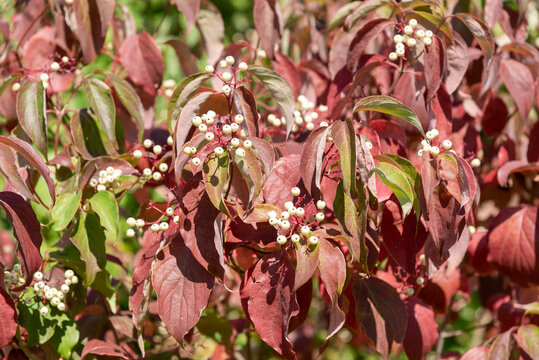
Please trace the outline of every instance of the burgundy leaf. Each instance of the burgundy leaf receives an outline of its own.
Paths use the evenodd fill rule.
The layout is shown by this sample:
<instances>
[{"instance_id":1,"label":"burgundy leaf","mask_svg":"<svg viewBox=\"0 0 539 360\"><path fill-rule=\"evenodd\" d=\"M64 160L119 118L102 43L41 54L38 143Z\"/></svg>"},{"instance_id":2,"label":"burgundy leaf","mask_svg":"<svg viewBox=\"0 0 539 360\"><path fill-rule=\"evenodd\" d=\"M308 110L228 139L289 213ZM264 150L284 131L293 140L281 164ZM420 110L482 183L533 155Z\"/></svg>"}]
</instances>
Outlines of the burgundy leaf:
<instances>
[{"instance_id":1,"label":"burgundy leaf","mask_svg":"<svg viewBox=\"0 0 539 360\"><path fill-rule=\"evenodd\" d=\"M14 230L14 235L18 242L18 250L21 261L22 267L26 280L25 287L32 282L33 274L41 267L42 259L40 252L40 248L42 241L42 237L40 231L40 224L31 206L19 195L15 193L5 191L0 193L0 205L4 208L7 218Z\"/></svg>"},{"instance_id":2,"label":"burgundy leaf","mask_svg":"<svg viewBox=\"0 0 539 360\"><path fill-rule=\"evenodd\" d=\"M535 206L527 205L523 205L519 207L511 207L503 209L492 222L488 234L488 261L494 265L501 273L509 277L517 283L526 284L530 283L539 284L539 263L537 259L536 251L539 246L539 228L537 225L539 209Z\"/></svg>"},{"instance_id":3,"label":"burgundy leaf","mask_svg":"<svg viewBox=\"0 0 539 360\"><path fill-rule=\"evenodd\" d=\"M252 136L254 137L259 136L259 126L258 122L259 115L256 103L255 97L252 92L245 87L241 86L234 89L234 101L236 113L243 115L245 122L241 125L247 134L247 136Z\"/></svg>"},{"instance_id":4,"label":"burgundy leaf","mask_svg":"<svg viewBox=\"0 0 539 360\"><path fill-rule=\"evenodd\" d=\"M84 347L81 355L81 359L83 359L88 355L99 355L120 358L128 360L133 359L121 346L114 343L97 339L93 339L88 341L88 342Z\"/></svg>"},{"instance_id":5,"label":"burgundy leaf","mask_svg":"<svg viewBox=\"0 0 539 360\"><path fill-rule=\"evenodd\" d=\"M242 305L246 314L263 341L270 346L286 359L294 359L295 355L288 337L289 320L298 307L293 291L295 279L293 266L287 253L283 252L270 254L258 261L256 265L247 272L243 280L241 288Z\"/></svg>"},{"instance_id":6,"label":"burgundy leaf","mask_svg":"<svg viewBox=\"0 0 539 360\"><path fill-rule=\"evenodd\" d=\"M468 68L469 60L467 43L456 31L452 31L453 36L451 44L446 48L447 60L447 76L445 82L448 94L452 94L459 86Z\"/></svg>"},{"instance_id":7,"label":"burgundy leaf","mask_svg":"<svg viewBox=\"0 0 539 360\"><path fill-rule=\"evenodd\" d=\"M392 348L393 342L401 343L404 339L407 327L408 315L405 305L400 298L396 290L390 285L384 281L374 277L362 279L355 278L353 284L353 290L356 303L356 313L358 320L363 326L367 335L374 343L377 349L383 356L387 357Z\"/></svg>"},{"instance_id":8,"label":"burgundy leaf","mask_svg":"<svg viewBox=\"0 0 539 360\"><path fill-rule=\"evenodd\" d=\"M18 324L17 323L17 315L14 302L4 288L4 279L3 274L0 274L0 279L2 282L2 286L0 286L0 317L2 320L0 323L0 348L3 349L10 343L15 336L17 331ZM0 269L4 269L1 265Z\"/></svg>"},{"instance_id":9,"label":"burgundy leaf","mask_svg":"<svg viewBox=\"0 0 539 360\"><path fill-rule=\"evenodd\" d=\"M27 135L31 138L33 142L43 155L47 156L47 130L46 101L45 90L41 81L25 81L18 92L17 101L17 115L19 123Z\"/></svg>"},{"instance_id":10,"label":"burgundy leaf","mask_svg":"<svg viewBox=\"0 0 539 360\"><path fill-rule=\"evenodd\" d=\"M260 40L261 47L266 53L269 58L273 58L274 46L280 42L281 34L281 26L279 2L275 0L255 0L254 2L253 15L255 27Z\"/></svg>"},{"instance_id":11,"label":"burgundy leaf","mask_svg":"<svg viewBox=\"0 0 539 360\"><path fill-rule=\"evenodd\" d=\"M4 177L6 182L4 186L4 190L12 190L32 201L38 202L26 184L25 179L28 176L23 176L24 170L19 168L15 151L7 145L0 143L0 174Z\"/></svg>"},{"instance_id":12,"label":"burgundy leaf","mask_svg":"<svg viewBox=\"0 0 539 360\"><path fill-rule=\"evenodd\" d=\"M300 94L302 82L301 77L301 73L297 70L295 65L291 59L285 55L280 52L275 52L275 61L273 64L274 69L278 74L282 76L291 87L294 92L294 96L297 98Z\"/></svg>"},{"instance_id":13,"label":"burgundy leaf","mask_svg":"<svg viewBox=\"0 0 539 360\"><path fill-rule=\"evenodd\" d=\"M131 80L137 85L143 88L144 92L151 96L155 96L156 90L162 83L164 70L164 62L163 57L157 45L152 37L147 32L143 32L137 35L132 35L125 39L119 51L119 60L127 72Z\"/></svg>"},{"instance_id":14,"label":"burgundy leaf","mask_svg":"<svg viewBox=\"0 0 539 360\"><path fill-rule=\"evenodd\" d=\"M195 326L208 302L209 296L214 284L214 279L197 261L190 250L182 241L178 240L165 247L162 252L157 255L152 272L152 283L156 291L160 317L170 333L180 343L189 330Z\"/></svg>"},{"instance_id":15,"label":"burgundy leaf","mask_svg":"<svg viewBox=\"0 0 539 360\"><path fill-rule=\"evenodd\" d=\"M539 142L537 141L530 141L528 145L527 158L529 162L539 162ZM539 139L539 122L538 120L533 127L530 132L529 139Z\"/></svg>"},{"instance_id":16,"label":"burgundy leaf","mask_svg":"<svg viewBox=\"0 0 539 360\"><path fill-rule=\"evenodd\" d=\"M445 49L443 41L437 36L434 35L432 45L426 48L424 56L424 70L427 93L426 100L429 101L435 96L442 81L445 71Z\"/></svg>"},{"instance_id":17,"label":"burgundy leaf","mask_svg":"<svg viewBox=\"0 0 539 360\"><path fill-rule=\"evenodd\" d=\"M300 161L300 156L296 154L292 154L281 158L275 163L267 180L263 187L263 191L264 197L267 203L272 204L284 209L284 202L292 200L290 189L296 186L300 180L300 168L297 166Z\"/></svg>"},{"instance_id":18,"label":"burgundy leaf","mask_svg":"<svg viewBox=\"0 0 539 360\"><path fill-rule=\"evenodd\" d=\"M322 127L312 131L304 144L299 167L300 169L302 180L307 190L311 195L315 196L315 190L319 191L321 186L322 170L322 165L324 150L326 146L326 140L330 127Z\"/></svg>"},{"instance_id":19,"label":"burgundy leaf","mask_svg":"<svg viewBox=\"0 0 539 360\"><path fill-rule=\"evenodd\" d=\"M47 166L43 161L39 154L31 145L24 141L14 137L10 136L4 136L0 135L0 144L4 144L9 146L17 152L18 154L23 156L43 177L47 184L51 198L53 203L55 202L55 187L54 182L50 176L50 172Z\"/></svg>"},{"instance_id":20,"label":"burgundy leaf","mask_svg":"<svg viewBox=\"0 0 539 360\"><path fill-rule=\"evenodd\" d=\"M403 343L406 354L410 360L418 359L423 359L425 355L429 352L438 339L438 326L435 320L435 315L433 310L416 297L410 297L405 300L406 308L408 312L408 323L406 331L406 335Z\"/></svg>"},{"instance_id":21,"label":"burgundy leaf","mask_svg":"<svg viewBox=\"0 0 539 360\"><path fill-rule=\"evenodd\" d=\"M371 40L374 38L389 25L392 24L392 20L380 18L378 19L372 20L362 27L356 34L349 47L348 52L347 66L350 71L354 73L358 70L359 66L359 60L365 49Z\"/></svg>"},{"instance_id":22,"label":"burgundy leaf","mask_svg":"<svg viewBox=\"0 0 539 360\"><path fill-rule=\"evenodd\" d=\"M296 247L296 259L297 257L296 267L294 287L294 292L301 287L311 279L315 272L318 266L319 262L319 255L320 257L319 247L315 248L314 250L309 248L309 246L304 246L299 243Z\"/></svg>"},{"instance_id":23,"label":"burgundy leaf","mask_svg":"<svg viewBox=\"0 0 539 360\"><path fill-rule=\"evenodd\" d=\"M450 274L446 275L444 271L440 270L429 280L419 294L419 296L424 302L432 307L437 313L445 313L453 296L458 290L460 286L460 272L458 269Z\"/></svg>"},{"instance_id":24,"label":"burgundy leaf","mask_svg":"<svg viewBox=\"0 0 539 360\"><path fill-rule=\"evenodd\" d=\"M188 26L187 31L189 32L195 24L197 19L197 15L200 9L200 0L173 0L177 7L179 11L183 13L187 21Z\"/></svg>"},{"instance_id":25,"label":"burgundy leaf","mask_svg":"<svg viewBox=\"0 0 539 360\"><path fill-rule=\"evenodd\" d=\"M493 136L499 134L505 127L509 119L508 116L508 111L506 106L503 100L498 97L490 97L485 106L483 110L483 115L481 120L483 129L486 135Z\"/></svg>"},{"instance_id":26,"label":"burgundy leaf","mask_svg":"<svg viewBox=\"0 0 539 360\"><path fill-rule=\"evenodd\" d=\"M487 25L491 28L493 28L496 24L500 15L500 13L502 10L502 0L486 0L484 10L484 17Z\"/></svg>"},{"instance_id":27,"label":"burgundy leaf","mask_svg":"<svg viewBox=\"0 0 539 360\"><path fill-rule=\"evenodd\" d=\"M505 59L501 61L500 70L500 77L504 82L515 102L522 118L526 120L531 109L534 103L534 92L529 90L534 89L534 77L529 68L520 62L512 59Z\"/></svg>"}]
</instances>

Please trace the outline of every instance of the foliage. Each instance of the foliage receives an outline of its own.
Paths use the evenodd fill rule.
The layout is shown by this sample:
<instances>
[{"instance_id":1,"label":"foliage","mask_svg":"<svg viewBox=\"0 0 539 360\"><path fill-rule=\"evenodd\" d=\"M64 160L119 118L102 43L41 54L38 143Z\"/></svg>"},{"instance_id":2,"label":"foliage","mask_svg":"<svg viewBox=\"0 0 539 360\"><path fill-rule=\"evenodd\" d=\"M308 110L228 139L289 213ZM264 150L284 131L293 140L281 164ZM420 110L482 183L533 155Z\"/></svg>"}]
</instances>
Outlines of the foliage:
<instances>
[{"instance_id":1,"label":"foliage","mask_svg":"<svg viewBox=\"0 0 539 360\"><path fill-rule=\"evenodd\" d=\"M539 226L539 62L538 5L521 0L472 2L431 0L299 1L292 0L216 1L31 0L2 2L0 6L0 212L0 351L2 358L73 359L109 357L126 359L149 358L356 358L364 356L421 358L539 358Z\"/></svg>"}]
</instances>

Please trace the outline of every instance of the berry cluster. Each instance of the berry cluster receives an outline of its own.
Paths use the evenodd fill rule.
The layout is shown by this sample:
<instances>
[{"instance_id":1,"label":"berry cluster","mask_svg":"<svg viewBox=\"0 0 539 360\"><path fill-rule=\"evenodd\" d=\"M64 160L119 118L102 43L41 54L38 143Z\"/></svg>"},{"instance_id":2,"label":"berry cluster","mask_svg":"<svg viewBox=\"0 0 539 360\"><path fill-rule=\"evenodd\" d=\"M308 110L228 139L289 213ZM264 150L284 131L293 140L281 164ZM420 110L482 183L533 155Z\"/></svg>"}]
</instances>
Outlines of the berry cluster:
<instances>
[{"instance_id":1,"label":"berry cluster","mask_svg":"<svg viewBox=\"0 0 539 360\"><path fill-rule=\"evenodd\" d=\"M192 120L192 125L195 126L200 133L204 134L205 140L209 143L214 143L217 145L213 151L215 155L220 156L226 151L234 151L239 158L246 156L246 149L250 149L253 145L252 141L247 139L241 140L247 136L242 128L240 131L240 126L244 121L243 115L239 114L234 116L226 115L222 116L216 114L213 110L209 110L208 112L199 116L195 116ZM191 156L191 164L198 167L201 163L200 158L196 156L197 152L197 148L190 146L184 146L183 151L186 155Z\"/></svg>"},{"instance_id":2,"label":"berry cluster","mask_svg":"<svg viewBox=\"0 0 539 360\"><path fill-rule=\"evenodd\" d=\"M441 142L436 142L436 139L439 135L439 131L435 128L426 132L425 140L424 138L421 142L422 148L418 150L418 155L420 158L425 151L436 157L440 152L440 146L445 150L454 153L456 153L452 148L453 145L450 139L446 139ZM475 168L481 166L481 161L477 157L470 160L470 165ZM433 144L437 143L437 145Z\"/></svg>"},{"instance_id":3,"label":"berry cluster","mask_svg":"<svg viewBox=\"0 0 539 360\"><path fill-rule=\"evenodd\" d=\"M173 94L176 83L174 80L170 79L163 81L163 85L165 96L166 96L170 98Z\"/></svg>"},{"instance_id":4,"label":"berry cluster","mask_svg":"<svg viewBox=\"0 0 539 360\"><path fill-rule=\"evenodd\" d=\"M243 72L248 70L248 64L245 62L241 62L236 66L234 66L236 59L232 56L227 56L219 62L219 68L226 70L219 74L212 65L206 65L205 72L212 73L220 79L224 83L221 90L224 94L228 96L235 87L244 81L238 78L238 73ZM233 70L231 72L227 70Z\"/></svg>"},{"instance_id":5,"label":"berry cluster","mask_svg":"<svg viewBox=\"0 0 539 360\"><path fill-rule=\"evenodd\" d=\"M122 170L110 166L103 170L99 171L97 180L96 178L90 179L89 184L91 187L96 189L96 191L112 191L118 188L122 185L118 180L122 175Z\"/></svg>"},{"instance_id":6,"label":"berry cluster","mask_svg":"<svg viewBox=\"0 0 539 360\"><path fill-rule=\"evenodd\" d=\"M395 46L395 51L389 54L389 59L393 61L397 60L400 57L404 57L407 48L411 48L416 46L418 41L422 40L425 46L431 45L432 43L433 32L429 30L417 29L416 31L417 24L417 20L411 19L407 25L397 24L397 28L400 33L395 35L393 39Z\"/></svg>"},{"instance_id":7,"label":"berry cluster","mask_svg":"<svg viewBox=\"0 0 539 360\"><path fill-rule=\"evenodd\" d=\"M43 272L36 272L33 277L35 281L33 286L35 295L41 298L43 305L40 309L40 313L43 315L47 315L50 309L46 306L47 300L53 306L57 308L59 311L63 311L67 308L64 302L63 302L65 295L70 292L70 285L78 283L78 278L73 271L69 269L64 272L64 281L56 284L46 283L43 279ZM34 301L34 297L29 297L24 300L29 305Z\"/></svg>"},{"instance_id":8,"label":"berry cluster","mask_svg":"<svg viewBox=\"0 0 539 360\"><path fill-rule=\"evenodd\" d=\"M314 110L315 104L303 95L299 95L296 102L296 109L293 114L294 116L294 124L291 130L292 133L297 133L306 130L310 131L314 129L316 124L313 122L319 118L320 114L328 111L328 107L325 105L320 105L317 110ZM269 124L275 127L280 127L286 124L284 117L279 118L274 114L268 114L267 119ZM328 126L328 122L322 121L318 126Z\"/></svg>"},{"instance_id":9,"label":"berry cluster","mask_svg":"<svg viewBox=\"0 0 539 360\"><path fill-rule=\"evenodd\" d=\"M136 159L140 159L144 156L148 159L151 164L151 167L143 168L141 180L146 181L152 179L153 181L160 182L163 178L163 174L167 172L169 168L168 164L162 160L162 155L168 150L172 149L173 139L170 135L167 140L167 145L163 146L154 144L152 140L146 138L143 142L143 146L147 151L146 155L139 149L133 151L133 155Z\"/></svg>"},{"instance_id":10,"label":"berry cluster","mask_svg":"<svg viewBox=\"0 0 539 360\"><path fill-rule=\"evenodd\" d=\"M166 231L169 227L169 221L172 220L175 224L179 224L179 215L175 215L175 209L171 206L171 202L169 200L168 206L164 212L152 205L149 206L162 214L159 219L153 222L147 222L140 218L136 219L130 216L127 220L127 225L131 227L126 232L126 237L133 237L137 234L134 228L142 232L142 228L149 225L152 232Z\"/></svg>"},{"instance_id":11,"label":"berry cluster","mask_svg":"<svg viewBox=\"0 0 539 360\"><path fill-rule=\"evenodd\" d=\"M22 273L22 269L20 264L15 264L12 270L10 271L5 271L4 274L4 281L7 289L11 288L13 285L17 287L17 286L21 286L25 284L26 283L26 279L25 279L23 274Z\"/></svg>"},{"instance_id":12,"label":"berry cluster","mask_svg":"<svg viewBox=\"0 0 539 360\"><path fill-rule=\"evenodd\" d=\"M314 226L318 225L325 219L325 215L323 211L327 204L322 200L317 201L316 206L319 211L315 213L309 213L305 211L305 208L300 206L303 201L304 197L300 197L295 203L291 201L285 203L285 210L278 214L273 210L268 212L268 220L269 224L275 227L280 233L276 238L276 242L280 245L285 245L289 239L294 243L300 242L302 237L310 244L314 245L318 243L318 238L312 231ZM299 197L301 190L297 187L291 189L292 196Z\"/></svg>"}]
</instances>

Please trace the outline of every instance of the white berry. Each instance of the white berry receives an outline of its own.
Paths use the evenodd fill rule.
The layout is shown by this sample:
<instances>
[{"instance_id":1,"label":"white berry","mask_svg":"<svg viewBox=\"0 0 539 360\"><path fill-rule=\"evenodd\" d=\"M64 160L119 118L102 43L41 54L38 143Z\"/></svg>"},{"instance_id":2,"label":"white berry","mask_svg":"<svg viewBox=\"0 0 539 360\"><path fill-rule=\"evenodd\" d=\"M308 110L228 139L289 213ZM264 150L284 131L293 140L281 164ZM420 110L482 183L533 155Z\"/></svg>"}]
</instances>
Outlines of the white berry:
<instances>
[{"instance_id":1,"label":"white berry","mask_svg":"<svg viewBox=\"0 0 539 360\"><path fill-rule=\"evenodd\" d=\"M191 158L191 163L195 166L199 166L201 164L201 160L197 157L196 157L192 159Z\"/></svg>"},{"instance_id":2,"label":"white berry","mask_svg":"<svg viewBox=\"0 0 539 360\"><path fill-rule=\"evenodd\" d=\"M309 237L309 240L310 244L314 244L313 245L318 243L318 237L313 235L314 236Z\"/></svg>"},{"instance_id":3,"label":"white berry","mask_svg":"<svg viewBox=\"0 0 539 360\"><path fill-rule=\"evenodd\" d=\"M143 155L141 151L140 150L136 150L133 152L133 156L138 159L140 159L142 156Z\"/></svg>"},{"instance_id":4,"label":"white berry","mask_svg":"<svg viewBox=\"0 0 539 360\"><path fill-rule=\"evenodd\" d=\"M17 92L20 88L21 87L20 83L16 82L12 85L12 88L11 88L13 92Z\"/></svg>"},{"instance_id":5,"label":"white berry","mask_svg":"<svg viewBox=\"0 0 539 360\"><path fill-rule=\"evenodd\" d=\"M157 223L153 224L152 224L150 228L152 232L157 232L161 229L160 228L159 224L155 224Z\"/></svg>"},{"instance_id":6,"label":"white berry","mask_svg":"<svg viewBox=\"0 0 539 360\"><path fill-rule=\"evenodd\" d=\"M442 146L445 150L450 150L452 146L452 144L451 140L447 139L443 141Z\"/></svg>"},{"instance_id":7,"label":"white berry","mask_svg":"<svg viewBox=\"0 0 539 360\"><path fill-rule=\"evenodd\" d=\"M33 278L36 281L41 281L43 278L43 273L38 271L39 272L34 273Z\"/></svg>"},{"instance_id":8,"label":"white berry","mask_svg":"<svg viewBox=\"0 0 539 360\"><path fill-rule=\"evenodd\" d=\"M153 143L150 139L146 139L143 141L143 145L146 149L150 149L152 147Z\"/></svg>"},{"instance_id":9,"label":"white berry","mask_svg":"<svg viewBox=\"0 0 539 360\"><path fill-rule=\"evenodd\" d=\"M214 149L214 153L219 156L223 154L224 153L224 149L221 147L217 147Z\"/></svg>"},{"instance_id":10,"label":"white berry","mask_svg":"<svg viewBox=\"0 0 539 360\"><path fill-rule=\"evenodd\" d=\"M229 82L232 78L232 74L231 73L227 71L222 74L222 78L225 82Z\"/></svg>"},{"instance_id":11,"label":"white berry","mask_svg":"<svg viewBox=\"0 0 539 360\"><path fill-rule=\"evenodd\" d=\"M238 66L238 69L241 71L247 71L248 69L248 64L245 62L240 62Z\"/></svg>"},{"instance_id":12,"label":"white berry","mask_svg":"<svg viewBox=\"0 0 539 360\"><path fill-rule=\"evenodd\" d=\"M40 314L44 316L48 314L49 310L48 307L44 306L40 308Z\"/></svg>"},{"instance_id":13,"label":"white berry","mask_svg":"<svg viewBox=\"0 0 539 360\"><path fill-rule=\"evenodd\" d=\"M56 71L60 70L60 66L58 62L52 62L50 67L52 71L53 71L57 72Z\"/></svg>"},{"instance_id":14,"label":"white berry","mask_svg":"<svg viewBox=\"0 0 539 360\"><path fill-rule=\"evenodd\" d=\"M214 71L214 67L211 65L206 65L205 67L205 71L209 73L213 73Z\"/></svg>"},{"instance_id":15,"label":"white berry","mask_svg":"<svg viewBox=\"0 0 539 360\"><path fill-rule=\"evenodd\" d=\"M409 25L415 28L417 25L417 21L416 19L412 19L409 21Z\"/></svg>"},{"instance_id":16,"label":"white berry","mask_svg":"<svg viewBox=\"0 0 539 360\"><path fill-rule=\"evenodd\" d=\"M326 205L325 201L322 200L318 200L316 205L319 210L321 210L325 209Z\"/></svg>"},{"instance_id":17,"label":"white berry","mask_svg":"<svg viewBox=\"0 0 539 360\"><path fill-rule=\"evenodd\" d=\"M165 163L161 163L159 166L159 171L164 172L166 172L168 169L168 165Z\"/></svg>"},{"instance_id":18,"label":"white berry","mask_svg":"<svg viewBox=\"0 0 539 360\"><path fill-rule=\"evenodd\" d=\"M298 234L293 234L291 237L291 241L295 243L299 242L301 238Z\"/></svg>"},{"instance_id":19,"label":"white berry","mask_svg":"<svg viewBox=\"0 0 539 360\"><path fill-rule=\"evenodd\" d=\"M282 245L286 244L287 240L287 238L283 235L279 235L276 240L278 244Z\"/></svg>"},{"instance_id":20,"label":"white berry","mask_svg":"<svg viewBox=\"0 0 539 360\"><path fill-rule=\"evenodd\" d=\"M315 217L317 218L315 219L319 222L323 221L325 218L325 217L324 213L318 212Z\"/></svg>"},{"instance_id":21,"label":"white berry","mask_svg":"<svg viewBox=\"0 0 539 360\"><path fill-rule=\"evenodd\" d=\"M409 25L408 25L404 27L404 33L407 35L411 35L413 32L413 27Z\"/></svg>"},{"instance_id":22,"label":"white berry","mask_svg":"<svg viewBox=\"0 0 539 360\"><path fill-rule=\"evenodd\" d=\"M471 166L475 168L480 166L481 165L481 161L477 158L474 158L470 163Z\"/></svg>"},{"instance_id":23,"label":"white berry","mask_svg":"<svg viewBox=\"0 0 539 360\"><path fill-rule=\"evenodd\" d=\"M126 236L130 238L134 237L135 235L135 231L132 229L128 229L126 232Z\"/></svg>"},{"instance_id":24,"label":"white berry","mask_svg":"<svg viewBox=\"0 0 539 360\"><path fill-rule=\"evenodd\" d=\"M299 196L301 191L300 190L298 187L295 187L291 189L291 194L294 196Z\"/></svg>"},{"instance_id":25,"label":"white berry","mask_svg":"<svg viewBox=\"0 0 539 360\"><path fill-rule=\"evenodd\" d=\"M68 279L72 278L75 274L74 274L73 270L69 269L64 272L64 277Z\"/></svg>"},{"instance_id":26,"label":"white berry","mask_svg":"<svg viewBox=\"0 0 539 360\"><path fill-rule=\"evenodd\" d=\"M169 224L166 222L161 222L159 225L160 229L164 231L165 231L169 228Z\"/></svg>"},{"instance_id":27,"label":"white berry","mask_svg":"<svg viewBox=\"0 0 539 360\"><path fill-rule=\"evenodd\" d=\"M207 132L205 135L205 139L208 141L212 141L215 137L215 136L213 132Z\"/></svg>"},{"instance_id":28,"label":"white berry","mask_svg":"<svg viewBox=\"0 0 539 360\"><path fill-rule=\"evenodd\" d=\"M311 230L309 226L305 225L301 227L301 234L305 236L307 236L310 232Z\"/></svg>"},{"instance_id":29,"label":"white berry","mask_svg":"<svg viewBox=\"0 0 539 360\"><path fill-rule=\"evenodd\" d=\"M394 61L398 59L397 53L395 52L391 52L388 57L390 57L388 58L392 61Z\"/></svg>"},{"instance_id":30,"label":"white berry","mask_svg":"<svg viewBox=\"0 0 539 360\"><path fill-rule=\"evenodd\" d=\"M246 154L245 150L241 148L240 148L236 150L236 155L239 157L243 158Z\"/></svg>"},{"instance_id":31,"label":"white berry","mask_svg":"<svg viewBox=\"0 0 539 360\"><path fill-rule=\"evenodd\" d=\"M156 145L153 147L153 151L155 155L160 155L162 152L162 147L160 145Z\"/></svg>"},{"instance_id":32,"label":"white berry","mask_svg":"<svg viewBox=\"0 0 539 360\"><path fill-rule=\"evenodd\" d=\"M59 311L63 311L67 308L66 307L65 303L61 302L59 304L58 302L57 308Z\"/></svg>"}]
</instances>

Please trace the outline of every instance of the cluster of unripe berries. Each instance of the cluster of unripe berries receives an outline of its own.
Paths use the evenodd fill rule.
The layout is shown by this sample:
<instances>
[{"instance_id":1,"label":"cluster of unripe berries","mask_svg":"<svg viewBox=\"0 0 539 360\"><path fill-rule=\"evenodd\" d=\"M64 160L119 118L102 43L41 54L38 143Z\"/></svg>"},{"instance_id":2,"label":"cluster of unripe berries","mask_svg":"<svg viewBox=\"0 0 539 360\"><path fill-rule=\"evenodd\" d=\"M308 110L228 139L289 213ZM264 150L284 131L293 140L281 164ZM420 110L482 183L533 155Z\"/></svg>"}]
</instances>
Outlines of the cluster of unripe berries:
<instances>
[{"instance_id":1,"label":"cluster of unripe berries","mask_svg":"<svg viewBox=\"0 0 539 360\"><path fill-rule=\"evenodd\" d=\"M34 274L33 279L35 282L33 286L35 296L25 298L25 302L28 306L34 301L34 297L36 296L40 297L43 303L40 309L40 315L47 315L49 312L49 308L46 304L48 300L51 306L55 307L60 311L65 311L66 307L64 301L65 295L70 292L70 285L78 283L79 279L72 270L68 269L64 273L65 278L63 282L55 285L47 284L43 280L43 273L38 271Z\"/></svg>"},{"instance_id":2,"label":"cluster of unripe berries","mask_svg":"<svg viewBox=\"0 0 539 360\"><path fill-rule=\"evenodd\" d=\"M308 243L313 245L317 244L319 239L312 232L311 226L313 223L308 223L312 214L306 214L305 209L302 207L296 206L293 201L289 201L284 204L286 210L277 215L276 211L272 210L267 213L268 219L268 223L276 228L276 229L284 231L284 234L279 234L276 239L276 242L280 245L285 245L289 239L294 243L299 243L303 236ZM325 202L322 200L318 200L316 206L319 211L315 214L314 219L318 224L325 219L325 215L323 212L326 206ZM291 189L292 196L300 196L300 190L297 186Z\"/></svg>"},{"instance_id":3,"label":"cluster of unripe berries","mask_svg":"<svg viewBox=\"0 0 539 360\"><path fill-rule=\"evenodd\" d=\"M232 89L231 85L234 86L237 84L237 72L240 71L244 72L248 70L248 64L245 62L241 62L235 67L233 66L236 60L233 56L225 56L227 57L219 61L219 67L224 70L227 69L232 70L232 72L228 71L224 71L220 74L217 73L215 69L212 65L206 65L205 71L217 75L224 83L221 90L227 96L231 93Z\"/></svg>"},{"instance_id":4,"label":"cluster of unripe berries","mask_svg":"<svg viewBox=\"0 0 539 360\"><path fill-rule=\"evenodd\" d=\"M417 24L417 20L411 19L402 29L402 34L396 34L393 39L393 41L395 44L395 51L389 54L389 59L394 61L401 57L405 56L406 48L411 48L416 46L418 40L422 40L425 46L431 45L432 43L433 32L429 30L417 29L416 31Z\"/></svg>"},{"instance_id":5,"label":"cluster of unripe berries","mask_svg":"<svg viewBox=\"0 0 539 360\"><path fill-rule=\"evenodd\" d=\"M153 141L149 139L145 139L143 142L143 147L149 152L151 151L155 155L153 160L149 157L154 164L153 168L144 168L142 172L142 180L147 180L151 179L157 182L161 181L163 178L163 174L167 172L169 168L168 164L164 162L159 163L158 159L166 150L161 145L157 145L153 143ZM137 159L143 158L144 153L138 149L133 152L133 156ZM173 139L170 135L167 139L167 146L171 147L173 144Z\"/></svg>"},{"instance_id":6,"label":"cluster of unripe berries","mask_svg":"<svg viewBox=\"0 0 539 360\"><path fill-rule=\"evenodd\" d=\"M142 218L136 219L130 216L127 220L127 225L131 227L126 232L126 236L131 238L135 236L136 232L135 228L140 231L147 225L149 225L152 232L166 231L169 227L168 221L172 220L175 224L179 224L179 216L175 215L175 211L173 207L168 207L165 212L160 219L155 222L151 223L146 223ZM162 221L166 217L169 219L166 221Z\"/></svg>"},{"instance_id":7,"label":"cluster of unripe berries","mask_svg":"<svg viewBox=\"0 0 539 360\"><path fill-rule=\"evenodd\" d=\"M107 190L111 191L115 188L121 187L120 186L119 178L122 176L122 170L110 166L103 170L99 171L97 180L96 178L90 179L89 184L92 188L94 188L98 191L107 191Z\"/></svg>"},{"instance_id":8,"label":"cluster of unripe berries","mask_svg":"<svg viewBox=\"0 0 539 360\"><path fill-rule=\"evenodd\" d=\"M253 145L252 140L240 140L240 138L245 138L245 131L239 127L244 121L243 115L238 114L233 117L233 122L231 116L218 116L212 109L206 113L192 118L192 125L197 128L198 132L204 134L205 140L208 142L216 141L218 145L213 151L215 155L219 156L225 153L226 149L233 150L239 158L246 156L246 149L250 149ZM194 147L186 145L183 149L184 154L192 157L190 161L193 166L199 166L202 162L196 155L198 150Z\"/></svg>"},{"instance_id":9,"label":"cluster of unripe berries","mask_svg":"<svg viewBox=\"0 0 539 360\"><path fill-rule=\"evenodd\" d=\"M12 270L10 271L4 271L4 281L7 289L11 288L13 286L21 286L25 284L26 283L26 279L25 279L23 274L22 273L22 269L20 264L15 264Z\"/></svg>"}]
</instances>

